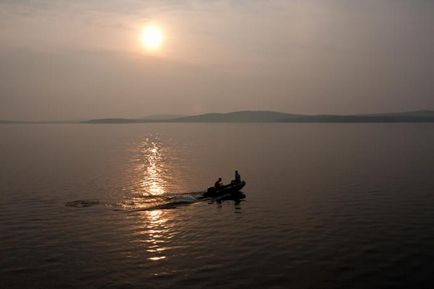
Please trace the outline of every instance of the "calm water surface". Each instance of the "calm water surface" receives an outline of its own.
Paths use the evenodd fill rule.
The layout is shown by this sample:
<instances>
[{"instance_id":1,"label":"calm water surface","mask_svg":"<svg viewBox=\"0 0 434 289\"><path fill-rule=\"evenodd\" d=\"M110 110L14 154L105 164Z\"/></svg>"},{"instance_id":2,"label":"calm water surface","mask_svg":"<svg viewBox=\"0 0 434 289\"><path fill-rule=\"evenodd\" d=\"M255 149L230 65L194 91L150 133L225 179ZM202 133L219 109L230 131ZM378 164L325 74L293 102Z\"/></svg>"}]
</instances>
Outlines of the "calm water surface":
<instances>
[{"instance_id":1,"label":"calm water surface","mask_svg":"<svg viewBox=\"0 0 434 289\"><path fill-rule=\"evenodd\" d=\"M434 281L434 126L430 124L131 124L127 125L1 125L0 133L0 288L432 288ZM196 200L197 192L207 189L220 175L227 183L236 168L248 183L243 191L248 197L240 202L231 201L217 202Z\"/></svg>"}]
</instances>

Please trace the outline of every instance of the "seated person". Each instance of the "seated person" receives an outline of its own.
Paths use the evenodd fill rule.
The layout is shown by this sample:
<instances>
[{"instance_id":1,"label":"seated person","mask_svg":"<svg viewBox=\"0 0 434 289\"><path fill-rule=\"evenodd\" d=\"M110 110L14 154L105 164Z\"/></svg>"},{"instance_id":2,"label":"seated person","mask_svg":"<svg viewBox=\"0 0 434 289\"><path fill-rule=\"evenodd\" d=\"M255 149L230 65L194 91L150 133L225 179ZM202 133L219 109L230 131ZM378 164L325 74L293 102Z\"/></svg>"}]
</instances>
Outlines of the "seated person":
<instances>
[{"instance_id":1,"label":"seated person","mask_svg":"<svg viewBox=\"0 0 434 289\"><path fill-rule=\"evenodd\" d=\"M239 172L238 174L238 170L236 170L235 173L235 183L240 183L241 182L241 178Z\"/></svg>"},{"instance_id":2,"label":"seated person","mask_svg":"<svg viewBox=\"0 0 434 289\"><path fill-rule=\"evenodd\" d=\"M219 178L215 183L214 186L216 189L221 188L223 186L222 179L223 178Z\"/></svg>"}]
</instances>

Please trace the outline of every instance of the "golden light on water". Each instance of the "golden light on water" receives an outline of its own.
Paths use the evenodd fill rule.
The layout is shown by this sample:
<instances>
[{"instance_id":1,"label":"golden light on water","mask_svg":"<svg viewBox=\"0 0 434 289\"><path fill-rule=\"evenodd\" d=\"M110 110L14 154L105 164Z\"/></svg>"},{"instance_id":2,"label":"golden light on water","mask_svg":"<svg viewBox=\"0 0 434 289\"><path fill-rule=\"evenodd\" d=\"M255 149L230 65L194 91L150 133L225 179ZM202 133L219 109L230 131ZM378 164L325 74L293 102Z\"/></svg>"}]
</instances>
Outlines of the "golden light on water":
<instances>
[{"instance_id":1,"label":"golden light on water","mask_svg":"<svg viewBox=\"0 0 434 289\"><path fill-rule=\"evenodd\" d=\"M170 176L168 176L169 171L167 161L163 152L163 145L156 139L146 138L144 141L137 145L133 150L135 152L132 160L133 164L130 175L131 179L130 187L128 189L130 192L125 198L121 205L124 209L137 210L145 210L154 207L163 201L167 192Z\"/></svg>"},{"instance_id":2,"label":"golden light on water","mask_svg":"<svg viewBox=\"0 0 434 289\"><path fill-rule=\"evenodd\" d=\"M162 152L162 145L158 141L147 138L136 148L137 154L133 161L137 164L134 165L134 174L132 187L134 188L134 196L138 198L149 197L147 198L156 197L162 197L166 192L167 182L166 178L167 172L167 166L165 158Z\"/></svg>"},{"instance_id":3,"label":"golden light on water","mask_svg":"<svg viewBox=\"0 0 434 289\"><path fill-rule=\"evenodd\" d=\"M135 237L136 241L144 245L144 248L148 254L147 259L151 261L158 261L166 259L167 251L173 249L169 241L175 236L175 232L170 221L172 212L169 210L152 210L148 211L144 211L140 211L138 217L137 222L133 227Z\"/></svg>"},{"instance_id":4,"label":"golden light on water","mask_svg":"<svg viewBox=\"0 0 434 289\"><path fill-rule=\"evenodd\" d=\"M136 150L136 155L134 159L135 166L133 171L134 177L132 196L130 196L126 202L126 207L139 212L137 222L133 229L136 241L145 244L145 249L148 254L148 260L153 261L161 261L166 259L166 251L171 249L169 242L174 233L169 221L172 213L170 210L162 210L154 208L164 201L165 195L167 192L167 181L165 177L167 173L167 161L164 152L162 143L158 141L158 137L151 137L146 139L137 146Z\"/></svg>"},{"instance_id":5,"label":"golden light on water","mask_svg":"<svg viewBox=\"0 0 434 289\"><path fill-rule=\"evenodd\" d=\"M142 183L142 188L143 188L152 195L162 195L165 193L164 182L162 176L163 172L162 165L162 157L157 144L152 142L150 147L146 149L147 159L148 164L145 173Z\"/></svg>"},{"instance_id":6,"label":"golden light on water","mask_svg":"<svg viewBox=\"0 0 434 289\"><path fill-rule=\"evenodd\" d=\"M170 229L167 225L168 218L167 218L166 214L170 214L161 210L153 210L151 211L145 211L143 216L147 224L147 239L148 247L146 251L151 255L148 259L152 261L157 261L162 260L166 258L164 251L165 251L171 248L166 244L171 237L172 233Z\"/></svg>"},{"instance_id":7,"label":"golden light on water","mask_svg":"<svg viewBox=\"0 0 434 289\"><path fill-rule=\"evenodd\" d=\"M143 30L140 38L143 46L146 50L151 51L156 51L160 50L164 42L164 33L161 27L157 25L151 24L153 25L147 25Z\"/></svg>"}]
</instances>

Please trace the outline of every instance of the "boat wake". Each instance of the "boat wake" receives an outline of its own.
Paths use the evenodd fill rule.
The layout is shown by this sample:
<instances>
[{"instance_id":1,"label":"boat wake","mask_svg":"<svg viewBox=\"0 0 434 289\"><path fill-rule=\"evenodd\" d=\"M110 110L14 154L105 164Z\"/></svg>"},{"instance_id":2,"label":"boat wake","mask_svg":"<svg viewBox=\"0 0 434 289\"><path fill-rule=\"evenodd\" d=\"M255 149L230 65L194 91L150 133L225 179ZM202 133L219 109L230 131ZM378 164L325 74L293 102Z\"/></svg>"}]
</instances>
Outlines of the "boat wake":
<instances>
[{"instance_id":1,"label":"boat wake","mask_svg":"<svg viewBox=\"0 0 434 289\"><path fill-rule=\"evenodd\" d=\"M165 197L165 200L155 200L142 203L143 202L133 203L129 203L125 204L125 203L121 204L119 210L125 210L130 212L139 211L159 210L166 209L174 209L178 207L183 206L189 205L206 200L200 195L179 195L177 196Z\"/></svg>"},{"instance_id":2,"label":"boat wake","mask_svg":"<svg viewBox=\"0 0 434 289\"><path fill-rule=\"evenodd\" d=\"M91 199L87 200L79 200L68 202L65 205L65 206L70 207L74 207L78 208L89 207L101 204L99 200L95 199Z\"/></svg>"},{"instance_id":3,"label":"boat wake","mask_svg":"<svg viewBox=\"0 0 434 289\"><path fill-rule=\"evenodd\" d=\"M145 211L169 209L174 209L183 206L190 205L201 202L206 202L211 203L229 200L239 201L245 198L244 194L240 192L236 195L232 194L223 195L216 198L206 197L202 196L204 192L190 192L192 193L174 194L167 194L162 196L148 195L131 197L116 203L106 203L96 199L88 199L72 201L65 204L66 207L85 208L99 205L103 205L112 209L115 211L124 211L128 212Z\"/></svg>"},{"instance_id":4,"label":"boat wake","mask_svg":"<svg viewBox=\"0 0 434 289\"><path fill-rule=\"evenodd\" d=\"M201 196L204 194L200 192L195 193L174 194L170 194L162 196L154 196L150 195L131 197L119 202L109 203L103 202L97 199L84 199L72 201L65 203L65 206L77 208L86 208L101 205L111 208L116 211L143 211L150 210L173 209L179 206L191 204L201 201L207 200Z\"/></svg>"}]
</instances>

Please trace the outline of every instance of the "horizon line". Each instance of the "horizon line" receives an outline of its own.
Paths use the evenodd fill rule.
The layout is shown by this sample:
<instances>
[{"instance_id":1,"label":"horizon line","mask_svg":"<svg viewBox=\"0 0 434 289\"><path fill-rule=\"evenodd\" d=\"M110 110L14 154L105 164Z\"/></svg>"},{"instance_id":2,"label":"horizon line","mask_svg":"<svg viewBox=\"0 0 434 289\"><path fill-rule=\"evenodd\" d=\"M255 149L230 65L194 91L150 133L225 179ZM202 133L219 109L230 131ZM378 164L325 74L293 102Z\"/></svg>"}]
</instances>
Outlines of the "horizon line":
<instances>
[{"instance_id":1,"label":"horizon line","mask_svg":"<svg viewBox=\"0 0 434 289\"><path fill-rule=\"evenodd\" d=\"M26 124L26 123L30 124L59 123L79 123L102 120L136 121L151 122L166 122L169 120L173 120L198 116L213 115L221 115L239 113L274 113L287 114L288 116L313 117L317 117L321 116L326 117L330 116L337 117L357 117L382 116L390 114L419 113L423 112L434 113L434 109L414 109L416 110L395 111L371 113L347 113L343 114L331 113L296 113L268 110L241 110L226 112L207 112L196 114L165 114L167 113L149 115L134 117L109 117L87 118L58 120L22 120L0 119L0 124L17 123ZM161 116L173 116L173 118L169 117L167 118L157 119Z\"/></svg>"}]
</instances>

